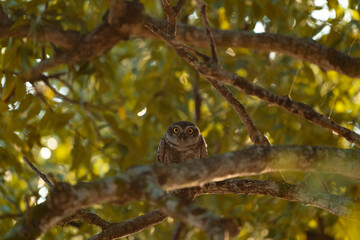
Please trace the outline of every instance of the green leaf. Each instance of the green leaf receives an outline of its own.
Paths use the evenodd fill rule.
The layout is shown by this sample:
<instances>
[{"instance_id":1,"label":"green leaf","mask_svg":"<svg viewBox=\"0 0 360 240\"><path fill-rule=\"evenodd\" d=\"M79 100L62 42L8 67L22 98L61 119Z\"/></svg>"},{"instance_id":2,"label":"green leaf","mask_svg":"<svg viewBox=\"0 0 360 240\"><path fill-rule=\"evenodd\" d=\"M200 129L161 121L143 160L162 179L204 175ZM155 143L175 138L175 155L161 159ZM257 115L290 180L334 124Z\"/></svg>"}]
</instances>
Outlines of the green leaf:
<instances>
[{"instance_id":1,"label":"green leaf","mask_svg":"<svg viewBox=\"0 0 360 240\"><path fill-rule=\"evenodd\" d=\"M26 90L25 83L21 80L18 78L16 79L15 80L15 89L14 96L13 100L15 101L19 101L23 100L26 94Z\"/></svg>"},{"instance_id":2,"label":"green leaf","mask_svg":"<svg viewBox=\"0 0 360 240\"><path fill-rule=\"evenodd\" d=\"M71 170L75 170L79 168L79 166L83 165L84 166L89 166L90 164L91 153L90 153L89 149L85 148L80 137L77 135L76 134L72 151L71 153L72 157L72 161Z\"/></svg>"},{"instance_id":3,"label":"green leaf","mask_svg":"<svg viewBox=\"0 0 360 240\"><path fill-rule=\"evenodd\" d=\"M5 148L4 148L0 146L0 160L1 158L0 165L0 169L9 169L10 166L14 167L17 172L19 173L23 170L22 169L21 165L18 159Z\"/></svg>"},{"instance_id":4,"label":"green leaf","mask_svg":"<svg viewBox=\"0 0 360 240\"><path fill-rule=\"evenodd\" d=\"M2 113L7 112L9 108L7 103L0 101L0 113Z\"/></svg>"},{"instance_id":5,"label":"green leaf","mask_svg":"<svg viewBox=\"0 0 360 240\"><path fill-rule=\"evenodd\" d=\"M2 88L1 100L5 102L7 102L12 95L14 91L15 85L15 81L13 77L9 75L7 75L5 80L5 84L3 90Z\"/></svg>"},{"instance_id":6,"label":"green leaf","mask_svg":"<svg viewBox=\"0 0 360 240\"><path fill-rule=\"evenodd\" d=\"M116 118L111 114L107 113L106 113L103 115L105 119L110 126L113 132L117 138L119 143L120 143L126 146L135 154L139 154L138 150L138 144L134 138L127 130L119 128L118 125Z\"/></svg>"}]
</instances>

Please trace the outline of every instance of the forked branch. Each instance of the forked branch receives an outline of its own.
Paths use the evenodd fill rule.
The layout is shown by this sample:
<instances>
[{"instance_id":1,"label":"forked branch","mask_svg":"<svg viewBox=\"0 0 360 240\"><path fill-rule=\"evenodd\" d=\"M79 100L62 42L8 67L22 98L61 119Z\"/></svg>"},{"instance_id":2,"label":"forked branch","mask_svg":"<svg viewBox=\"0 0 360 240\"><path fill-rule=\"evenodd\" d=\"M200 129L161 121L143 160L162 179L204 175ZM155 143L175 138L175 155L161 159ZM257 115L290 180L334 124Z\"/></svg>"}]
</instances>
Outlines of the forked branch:
<instances>
[{"instance_id":1,"label":"forked branch","mask_svg":"<svg viewBox=\"0 0 360 240\"><path fill-rule=\"evenodd\" d=\"M171 5L171 1L169 0L162 0L162 5L167 17L167 33L169 37L174 38L176 37L176 24L177 18L186 2L186 0L179 0L176 6L172 7Z\"/></svg>"}]
</instances>

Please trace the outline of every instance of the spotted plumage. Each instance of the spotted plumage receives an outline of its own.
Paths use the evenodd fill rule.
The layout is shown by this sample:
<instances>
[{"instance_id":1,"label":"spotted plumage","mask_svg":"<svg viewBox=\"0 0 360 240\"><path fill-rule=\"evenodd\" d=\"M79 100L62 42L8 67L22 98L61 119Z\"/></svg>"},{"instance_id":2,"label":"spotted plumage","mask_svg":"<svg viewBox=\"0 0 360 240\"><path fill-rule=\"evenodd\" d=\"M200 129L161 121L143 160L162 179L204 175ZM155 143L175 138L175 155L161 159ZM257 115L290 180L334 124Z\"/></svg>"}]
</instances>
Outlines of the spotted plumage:
<instances>
[{"instance_id":1,"label":"spotted plumage","mask_svg":"<svg viewBox=\"0 0 360 240\"><path fill-rule=\"evenodd\" d=\"M186 121L178 121L171 124L168 128L165 134L161 140L158 149L157 157L157 161L167 163L181 163L193 159L205 158L208 156L207 149L207 145L203 137L200 132L199 128L193 123Z\"/></svg>"}]
</instances>

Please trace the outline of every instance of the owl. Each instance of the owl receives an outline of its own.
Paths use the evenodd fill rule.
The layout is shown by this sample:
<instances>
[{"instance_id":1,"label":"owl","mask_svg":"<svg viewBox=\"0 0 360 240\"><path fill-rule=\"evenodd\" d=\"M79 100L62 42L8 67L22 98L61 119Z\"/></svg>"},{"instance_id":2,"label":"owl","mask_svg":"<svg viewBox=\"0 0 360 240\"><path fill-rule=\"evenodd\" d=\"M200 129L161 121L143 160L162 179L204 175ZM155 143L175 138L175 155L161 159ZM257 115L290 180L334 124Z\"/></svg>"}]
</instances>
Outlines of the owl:
<instances>
[{"instance_id":1,"label":"owl","mask_svg":"<svg viewBox=\"0 0 360 240\"><path fill-rule=\"evenodd\" d=\"M204 138L201 134L199 128L193 123L186 121L178 121L173 123L169 126L158 147L157 158L157 162L172 163L181 163L193 159L205 158L208 156L207 149L207 145Z\"/></svg>"}]
</instances>

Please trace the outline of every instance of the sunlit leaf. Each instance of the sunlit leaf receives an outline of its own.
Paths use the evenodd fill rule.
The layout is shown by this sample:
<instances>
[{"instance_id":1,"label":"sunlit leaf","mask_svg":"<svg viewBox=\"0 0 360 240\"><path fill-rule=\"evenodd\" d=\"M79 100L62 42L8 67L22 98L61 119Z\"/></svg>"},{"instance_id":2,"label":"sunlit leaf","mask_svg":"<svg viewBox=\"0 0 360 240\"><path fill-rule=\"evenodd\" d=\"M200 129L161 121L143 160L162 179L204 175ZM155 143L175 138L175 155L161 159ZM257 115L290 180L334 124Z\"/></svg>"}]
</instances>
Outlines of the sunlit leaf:
<instances>
[{"instance_id":1,"label":"sunlit leaf","mask_svg":"<svg viewBox=\"0 0 360 240\"><path fill-rule=\"evenodd\" d=\"M226 12L225 8L221 7L218 11L218 17L220 24L220 29L228 29L230 28L230 24L228 20L227 21Z\"/></svg>"},{"instance_id":2,"label":"sunlit leaf","mask_svg":"<svg viewBox=\"0 0 360 240\"><path fill-rule=\"evenodd\" d=\"M15 86L15 81L13 77L9 76L7 76L5 82L4 88L2 89L2 93L1 97L2 101L8 101L8 100L13 93Z\"/></svg>"}]
</instances>

